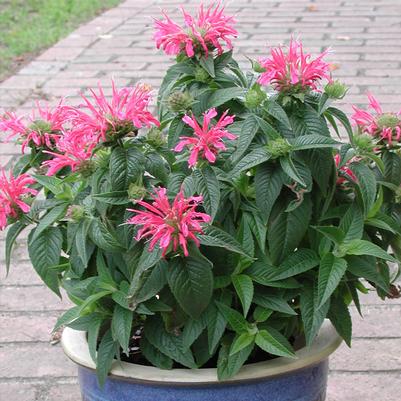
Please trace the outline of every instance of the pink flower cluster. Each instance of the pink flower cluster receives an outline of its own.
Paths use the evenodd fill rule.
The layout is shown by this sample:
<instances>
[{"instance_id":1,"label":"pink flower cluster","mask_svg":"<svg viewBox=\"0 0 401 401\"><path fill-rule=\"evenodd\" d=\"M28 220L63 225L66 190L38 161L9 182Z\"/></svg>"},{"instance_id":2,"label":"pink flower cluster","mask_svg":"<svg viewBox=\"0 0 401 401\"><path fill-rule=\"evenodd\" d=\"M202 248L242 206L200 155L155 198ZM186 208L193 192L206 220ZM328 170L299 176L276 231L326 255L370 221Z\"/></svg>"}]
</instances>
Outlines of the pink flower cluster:
<instances>
[{"instance_id":1,"label":"pink flower cluster","mask_svg":"<svg viewBox=\"0 0 401 401\"><path fill-rule=\"evenodd\" d=\"M59 138L64 127L71 119L75 113L73 109L63 104L63 100L55 108L50 108L49 106L43 107L37 102L37 111L34 110L31 117L24 119L24 117L18 117L14 112L8 112L0 117L0 131L8 132L7 141L17 135L22 142L22 150L24 153L27 146L35 146L53 149Z\"/></svg>"},{"instance_id":2,"label":"pink flower cluster","mask_svg":"<svg viewBox=\"0 0 401 401\"><path fill-rule=\"evenodd\" d=\"M23 174L17 177L14 177L11 172L8 178L4 170L1 170L0 177L0 230L3 230L7 225L7 218L9 217L18 218L18 212L28 213L30 210L30 206L24 202L24 198L30 195L36 195L38 191L28 186L37 182L27 174Z\"/></svg>"},{"instance_id":3,"label":"pink flower cluster","mask_svg":"<svg viewBox=\"0 0 401 401\"><path fill-rule=\"evenodd\" d=\"M330 65L323 60L330 50L326 50L314 58L308 53L304 53L302 43L298 40L292 38L287 49L282 46L276 48L272 48L270 56L259 60L260 64L265 70L259 77L258 82L263 85L272 85L277 91L288 91L292 90L303 91L310 89L317 90L321 80L325 79L331 82L330 71Z\"/></svg>"},{"instance_id":4,"label":"pink flower cluster","mask_svg":"<svg viewBox=\"0 0 401 401\"><path fill-rule=\"evenodd\" d=\"M48 168L47 175L53 175L57 173L64 167L69 167L74 172L86 161L92 158L94 149L98 144L112 139L120 131L129 132L144 127L142 126L160 125L157 119L150 113L148 109L151 98L150 88L141 84L131 88L127 87L117 89L112 81L112 96L111 101L107 100L103 90L99 84L99 92L91 91L93 100L91 101L83 95L84 104L78 107L65 106L62 101L54 108L43 108L38 104L37 117L34 111L28 123L14 113L8 113L0 117L0 130L9 133L5 140L18 136L22 142L22 151L28 146L35 147L39 146L44 148L43 152L51 158L43 162L43 166Z\"/></svg>"},{"instance_id":5,"label":"pink flower cluster","mask_svg":"<svg viewBox=\"0 0 401 401\"><path fill-rule=\"evenodd\" d=\"M145 210L141 210L127 209L137 214L128 220L126 224L140 225L143 227L137 232L136 240L138 241L144 238L150 238L149 252L153 250L157 243L163 251L162 255L165 256L170 249L176 251L181 248L185 256L188 256L188 241L192 240L199 247L199 241L195 234L202 233L202 228L201 224L210 222L211 217L204 213L197 212L196 208L203 200L202 196L185 198L182 192L178 193L171 205L167 195L167 190L164 188L157 188L153 197L154 201L151 204L141 200L136 203L145 208Z\"/></svg>"},{"instance_id":6,"label":"pink flower cluster","mask_svg":"<svg viewBox=\"0 0 401 401\"><path fill-rule=\"evenodd\" d=\"M351 179L352 181L357 182L357 178L351 169L348 167L352 160L348 161L344 166L340 167L339 167L341 163L341 156L337 153L334 157L335 164L339 172L343 173L345 175ZM342 176L339 176L336 181L337 185L341 185L349 181L346 177Z\"/></svg>"},{"instance_id":7,"label":"pink flower cluster","mask_svg":"<svg viewBox=\"0 0 401 401\"><path fill-rule=\"evenodd\" d=\"M231 116L227 115L228 111L224 112L216 124L211 126L211 120L218 115L214 107L203 114L203 123L201 127L195 118L196 117L185 115L182 120L194 130L194 136L192 137L186 136L180 137L180 141L174 149L176 152L180 152L186 147L191 150L190 156L188 161L189 167L194 167L200 157L207 160L211 163L215 163L217 152L227 150L222 138L233 140L238 137L226 130L225 127L233 123L235 116Z\"/></svg>"},{"instance_id":8,"label":"pink flower cluster","mask_svg":"<svg viewBox=\"0 0 401 401\"><path fill-rule=\"evenodd\" d=\"M164 13L165 20L155 20L155 30L154 38L158 49L162 48L167 55L177 55L184 52L188 57L192 57L196 54L201 54L208 58L209 52L217 49L219 54L223 53L223 49L221 41L225 43L228 49L232 48L230 37L236 37L238 33L233 27L234 21L234 17L224 15L224 9L219 3L215 6L211 5L206 9L201 5L196 16L192 16L185 11L184 8L181 8L183 14L185 26L183 27L171 20L168 15Z\"/></svg>"},{"instance_id":9,"label":"pink flower cluster","mask_svg":"<svg viewBox=\"0 0 401 401\"><path fill-rule=\"evenodd\" d=\"M384 112L378 101L370 92L368 95L369 102L369 106L373 111L374 113L361 109L353 105L354 113L351 117L356 125L358 126L363 133L366 133L379 138L387 142L391 146L394 140L400 143L401 135L401 109L397 114Z\"/></svg>"}]
</instances>

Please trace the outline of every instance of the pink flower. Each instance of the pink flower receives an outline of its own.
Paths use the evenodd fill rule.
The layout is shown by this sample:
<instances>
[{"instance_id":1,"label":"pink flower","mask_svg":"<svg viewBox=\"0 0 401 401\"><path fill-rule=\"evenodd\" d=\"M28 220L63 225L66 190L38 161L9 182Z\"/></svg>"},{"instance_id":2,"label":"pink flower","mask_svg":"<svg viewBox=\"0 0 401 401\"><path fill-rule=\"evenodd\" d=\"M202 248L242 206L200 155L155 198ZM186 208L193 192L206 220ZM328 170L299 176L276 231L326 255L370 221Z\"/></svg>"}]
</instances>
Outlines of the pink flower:
<instances>
[{"instance_id":1,"label":"pink flower","mask_svg":"<svg viewBox=\"0 0 401 401\"><path fill-rule=\"evenodd\" d=\"M28 213L30 210L30 206L24 202L24 198L28 195L36 195L38 191L27 186L36 182L34 179L27 174L23 174L15 178L10 171L8 178L3 168L1 169L0 180L0 230L3 230L7 225L7 218L11 217L15 218L18 217L18 212Z\"/></svg>"},{"instance_id":2,"label":"pink flower","mask_svg":"<svg viewBox=\"0 0 401 401\"><path fill-rule=\"evenodd\" d=\"M352 181L357 182L357 178L353 172L348 166L355 160L349 160L344 166L340 167L339 167L341 163L341 157L338 153L334 156L334 160L338 171L349 177ZM347 178L343 177L344 176L339 176L336 181L337 185L341 185L348 181Z\"/></svg>"},{"instance_id":3,"label":"pink flower","mask_svg":"<svg viewBox=\"0 0 401 401\"><path fill-rule=\"evenodd\" d=\"M194 130L195 137L190 137L186 136L180 137L180 141L173 150L177 152L181 152L187 146L191 151L190 157L188 163L190 167L194 167L196 164L200 155L201 158L206 159L211 163L215 163L217 152L227 150L222 138L233 140L238 137L223 128L233 123L235 116L227 116L228 110L224 112L218 121L214 126L210 126L210 122L217 114L216 109L213 108L203 114L203 124L201 128L196 119L187 115L184 116L182 120Z\"/></svg>"},{"instance_id":4,"label":"pink flower","mask_svg":"<svg viewBox=\"0 0 401 401\"><path fill-rule=\"evenodd\" d=\"M72 122L75 130L98 136L99 140L104 141L111 140L114 134L119 134L119 130L128 131L141 128L145 126L149 127L153 124L159 126L160 124L154 116L148 111L148 107L151 100L150 87L140 84L130 88L128 87L117 89L112 80L112 97L111 102L107 100L102 88L99 83L98 89L100 93L96 94L94 90L90 90L93 99L92 102L86 97L82 95L85 103L80 107L88 109L89 114L79 110Z\"/></svg>"},{"instance_id":5,"label":"pink flower","mask_svg":"<svg viewBox=\"0 0 401 401\"><path fill-rule=\"evenodd\" d=\"M48 170L46 175L51 176L55 174L65 167L70 167L73 172L83 166L92 157L93 151L97 144L97 138L83 133L79 131L67 131L57 142L57 152L43 151L53 157L49 160L45 161L41 164L49 169Z\"/></svg>"},{"instance_id":6,"label":"pink flower","mask_svg":"<svg viewBox=\"0 0 401 401\"><path fill-rule=\"evenodd\" d=\"M401 137L401 120L399 116L401 115L401 110L396 114L383 112L382 108L376 98L372 94L368 93L369 105L374 113L361 109L353 105L354 113L351 117L362 132L367 133L373 136L381 138L391 146L393 141L393 140L400 141Z\"/></svg>"},{"instance_id":7,"label":"pink flower","mask_svg":"<svg viewBox=\"0 0 401 401\"><path fill-rule=\"evenodd\" d=\"M37 110L32 110L32 116L25 121L23 117L18 117L14 112L8 112L4 115L0 117L0 130L9 132L6 141L18 135L22 141L22 153L27 146L32 146L45 147L49 149L53 149L55 144L60 136L65 124L68 123L74 114L74 109L63 104L62 99L56 107L50 108L47 104L44 108L37 102Z\"/></svg>"},{"instance_id":8,"label":"pink flower","mask_svg":"<svg viewBox=\"0 0 401 401\"><path fill-rule=\"evenodd\" d=\"M235 22L233 17L224 15L224 7L220 7L220 2L216 6L212 5L208 7L205 12L203 5L201 5L195 18L189 14L181 7L184 19L184 28L170 19L166 13L163 13L165 20L155 20L155 27L156 31L154 37L158 49L162 48L167 55L177 55L183 52L189 57L193 57L196 53L200 53L208 57L209 51L216 49L219 54L223 53L223 48L221 42L225 42L228 49L232 49L232 44L229 36L235 37L239 34L232 26Z\"/></svg>"},{"instance_id":9,"label":"pink flower","mask_svg":"<svg viewBox=\"0 0 401 401\"><path fill-rule=\"evenodd\" d=\"M203 233L201 224L211 222L211 217L204 213L195 212L197 207L203 199L202 196L193 196L186 199L182 192L178 193L171 205L167 195L167 190L164 188L157 188L152 196L154 200L151 204L141 200L136 203L146 208L143 210L139 210L127 209L137 214L128 220L127 224L141 225L143 227L139 230L135 239L138 241L144 238L150 238L150 242L149 251L152 251L157 243L163 251L163 258L170 248L175 252L180 247L183 251L185 256L189 256L187 245L189 240L194 241L198 247L200 245L195 233Z\"/></svg>"},{"instance_id":10,"label":"pink flower","mask_svg":"<svg viewBox=\"0 0 401 401\"><path fill-rule=\"evenodd\" d=\"M298 40L292 38L287 49L282 46L276 48L272 48L270 57L264 58L259 61L261 65L265 70L258 79L258 82L263 85L273 85L279 91L288 91L295 88L302 91L310 89L317 90L319 81L325 79L331 82L330 71L330 65L322 59L329 53L328 49L314 58L308 53L304 54L302 43Z\"/></svg>"}]
</instances>

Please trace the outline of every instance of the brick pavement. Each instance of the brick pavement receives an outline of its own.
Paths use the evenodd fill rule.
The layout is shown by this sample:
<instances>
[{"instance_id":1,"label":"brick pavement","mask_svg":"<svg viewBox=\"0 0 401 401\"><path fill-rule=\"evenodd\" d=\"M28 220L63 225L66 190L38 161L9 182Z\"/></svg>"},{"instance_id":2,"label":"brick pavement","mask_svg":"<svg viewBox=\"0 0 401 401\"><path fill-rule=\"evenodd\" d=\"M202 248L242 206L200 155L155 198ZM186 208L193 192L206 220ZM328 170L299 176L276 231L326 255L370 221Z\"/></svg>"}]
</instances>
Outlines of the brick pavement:
<instances>
[{"instance_id":1,"label":"brick pavement","mask_svg":"<svg viewBox=\"0 0 401 401\"><path fill-rule=\"evenodd\" d=\"M300 33L307 47L313 51L319 51L329 45L335 50L330 59L339 66L335 74L351 87L347 101L362 104L366 103L364 92L369 88L390 109L398 110L401 105L399 94L401 90L401 0L317 0L308 2L303 0L233 0L227 9L238 14L240 37L236 42L235 50L243 64L248 65L243 53L252 58L264 53L267 44L273 45L289 39L291 32ZM198 0L171 0L163 1L129 0L78 29L0 85L0 106L5 109L14 108L23 112L28 112L34 100L47 99L52 102L59 96L69 95L69 102L79 102L78 92L100 81L109 89L111 76L121 85L131 84L139 80L147 82L157 88L164 72L171 61L155 49L152 41L151 16L158 16L162 7L178 15L177 5L190 2L189 7L196 5ZM79 399L74 367L64 356L59 346L49 345L51 328L58 314L66 305L43 287L31 268L22 242L15 253L10 275L5 280L4 273L0 273L0 399L6 401L75 401ZM332 358L328 401L399 401L401 382L401 299L385 303L370 295L365 297L365 320L360 319L352 308L355 319L353 350L343 347ZM10 144L0 144L0 164L4 165L18 151ZM0 268L4 265L4 236L0 236Z\"/></svg>"}]
</instances>

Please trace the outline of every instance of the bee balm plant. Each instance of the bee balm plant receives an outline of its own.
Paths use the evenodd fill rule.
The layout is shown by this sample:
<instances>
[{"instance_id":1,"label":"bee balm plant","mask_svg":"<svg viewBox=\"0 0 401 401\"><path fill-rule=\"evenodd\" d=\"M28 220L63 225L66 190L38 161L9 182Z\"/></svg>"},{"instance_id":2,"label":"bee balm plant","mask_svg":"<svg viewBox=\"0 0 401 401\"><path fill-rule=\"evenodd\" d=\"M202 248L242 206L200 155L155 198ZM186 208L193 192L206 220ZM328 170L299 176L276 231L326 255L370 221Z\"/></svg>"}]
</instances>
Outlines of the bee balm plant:
<instances>
[{"instance_id":1,"label":"bee balm plant","mask_svg":"<svg viewBox=\"0 0 401 401\"><path fill-rule=\"evenodd\" d=\"M160 382L178 383L181 372L186 389L175 386L168 390L172 400L201 400L205 393L187 383L210 383L210 399L236 399L240 391L260 392L248 381L254 379L277 400L296 399L303 393L308 401L323 400L328 356L339 345L338 336L351 344L352 320L348 309L352 302L361 313L360 296L374 289L382 299L398 296L396 281L401 253L401 119L398 114L383 111L377 100L369 94L371 112L354 107L353 127L344 113L333 104L346 95L346 88L332 77L326 51L316 56L307 53L298 39L291 39L289 45L271 49L267 56L253 62L253 72L244 73L233 57L231 40L237 36L233 18L220 6L201 7L193 17L183 9L183 24L176 23L166 13L163 20L155 20L155 45L177 61L168 69L157 98L157 116L150 112L151 90L145 84L117 89L113 83L111 100L105 96L100 85L77 108L61 102L53 109L40 107L32 118L24 119L10 112L1 117L0 126L5 138L16 138L22 146L22 156L8 173L3 170L0 176L0 229L8 227L6 242L7 268L10 264L12 245L22 231L29 230L28 247L31 263L47 286L59 296L61 287L74 305L58 319L56 329L66 325L65 349L73 360L75 351L68 351L69 341L81 331L86 357L80 358L83 395L92 400L87 384L109 400L116 387L128 391L119 376L127 377L128 365L135 366L131 388L155 399L166 399L165 386L157 390L145 383L158 381L159 369L172 370L172 376L162 372ZM245 387L218 387L217 380L229 383L246 380ZM93 382L90 368L96 366L100 386ZM349 140L340 139L343 131Z\"/></svg>"}]
</instances>

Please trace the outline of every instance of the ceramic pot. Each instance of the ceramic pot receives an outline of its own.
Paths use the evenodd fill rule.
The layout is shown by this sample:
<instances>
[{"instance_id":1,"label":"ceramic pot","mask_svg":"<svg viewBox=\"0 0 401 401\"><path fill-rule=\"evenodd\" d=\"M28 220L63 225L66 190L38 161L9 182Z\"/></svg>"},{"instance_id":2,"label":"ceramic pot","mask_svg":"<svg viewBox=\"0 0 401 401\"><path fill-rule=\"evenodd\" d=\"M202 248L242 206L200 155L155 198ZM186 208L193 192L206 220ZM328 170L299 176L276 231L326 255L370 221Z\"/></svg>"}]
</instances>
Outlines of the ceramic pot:
<instances>
[{"instance_id":1,"label":"ceramic pot","mask_svg":"<svg viewBox=\"0 0 401 401\"><path fill-rule=\"evenodd\" d=\"M97 384L95 365L89 354L86 333L66 328L63 333L62 344L64 351L69 358L78 365L78 375L83 401L325 401L328 371L328 357L340 346L341 340L331 323L326 320L311 347L305 347L297 351L297 359L279 358L263 362L245 365L236 376L223 382L218 382L216 369L201 369L197 370L183 369L163 370L153 367L114 361L110 375L102 389Z\"/></svg>"}]
</instances>

